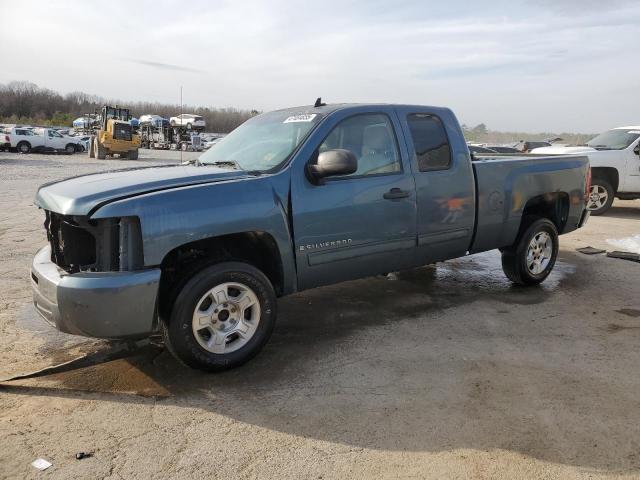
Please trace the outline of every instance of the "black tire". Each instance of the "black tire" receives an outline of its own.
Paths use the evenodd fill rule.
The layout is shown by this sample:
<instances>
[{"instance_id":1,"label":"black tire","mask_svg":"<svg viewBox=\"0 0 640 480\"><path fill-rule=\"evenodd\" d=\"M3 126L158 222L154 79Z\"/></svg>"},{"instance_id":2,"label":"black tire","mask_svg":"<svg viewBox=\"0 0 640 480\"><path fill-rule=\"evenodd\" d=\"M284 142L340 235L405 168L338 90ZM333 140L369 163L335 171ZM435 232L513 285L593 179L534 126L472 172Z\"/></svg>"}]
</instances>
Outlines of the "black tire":
<instances>
[{"instance_id":1,"label":"black tire","mask_svg":"<svg viewBox=\"0 0 640 480\"><path fill-rule=\"evenodd\" d=\"M26 154L31 152L31 146L28 142L24 141L17 143L17 151L20 153Z\"/></svg>"},{"instance_id":2,"label":"black tire","mask_svg":"<svg viewBox=\"0 0 640 480\"><path fill-rule=\"evenodd\" d=\"M128 153L128 158L131 160L137 160L138 158L138 151L137 149L135 150L130 150Z\"/></svg>"},{"instance_id":3,"label":"black tire","mask_svg":"<svg viewBox=\"0 0 640 480\"><path fill-rule=\"evenodd\" d=\"M555 224L546 218L534 217L523 217L523 226L514 245L513 246L502 250L502 265L505 275L514 283L521 285L535 285L540 283L545 280L552 270L555 264L559 250L558 233ZM542 271L536 273L529 268L527 257L529 246L533 239L542 233L547 233L551 244L551 255L548 259L548 262Z\"/></svg>"},{"instance_id":4,"label":"black tire","mask_svg":"<svg viewBox=\"0 0 640 480\"><path fill-rule=\"evenodd\" d=\"M65 147L65 153L69 155L71 155L75 153L76 151L76 145L72 144L67 144Z\"/></svg>"},{"instance_id":5,"label":"black tire","mask_svg":"<svg viewBox=\"0 0 640 480\"><path fill-rule=\"evenodd\" d=\"M239 366L251 359L262 349L272 334L276 319L277 307L275 291L267 277L258 269L248 264L239 262L224 262L207 267L194 274L181 289L173 304L170 319L161 322L165 344L170 352L180 361L190 367L211 372L225 370ZM194 312L203 296L211 289L219 285L230 282L242 284L250 288L258 299L260 310L259 320L252 335L242 347L228 353L213 353L201 346L195 336L192 326Z\"/></svg>"},{"instance_id":6,"label":"black tire","mask_svg":"<svg viewBox=\"0 0 640 480\"><path fill-rule=\"evenodd\" d=\"M592 179L590 197L587 208L593 216L598 216L603 214L607 212L611 207L614 200L615 192L611 184L607 180L598 178ZM602 191L603 188L606 193L607 197L605 202L601 206L597 208L588 206L593 204L591 198L591 195L595 194L594 190L598 190Z\"/></svg>"},{"instance_id":7,"label":"black tire","mask_svg":"<svg viewBox=\"0 0 640 480\"><path fill-rule=\"evenodd\" d=\"M187 151L188 149L188 144L186 143L182 143L181 146L181 150L183 151Z\"/></svg>"},{"instance_id":8,"label":"black tire","mask_svg":"<svg viewBox=\"0 0 640 480\"><path fill-rule=\"evenodd\" d=\"M92 136L89 142L89 150L88 154L89 158L94 158L96 157L95 144L95 137Z\"/></svg>"},{"instance_id":9,"label":"black tire","mask_svg":"<svg viewBox=\"0 0 640 480\"><path fill-rule=\"evenodd\" d=\"M174 127L176 126L176 123L173 119L170 123L171 126Z\"/></svg>"},{"instance_id":10,"label":"black tire","mask_svg":"<svg viewBox=\"0 0 640 480\"><path fill-rule=\"evenodd\" d=\"M189 130L192 130L192 125L191 123L187 123L186 127L188 131Z\"/></svg>"},{"instance_id":11,"label":"black tire","mask_svg":"<svg viewBox=\"0 0 640 480\"><path fill-rule=\"evenodd\" d=\"M101 159L102 160L106 159L106 157L107 153L105 148L101 145L97 138L96 137L95 144L95 155L97 159Z\"/></svg>"}]
</instances>

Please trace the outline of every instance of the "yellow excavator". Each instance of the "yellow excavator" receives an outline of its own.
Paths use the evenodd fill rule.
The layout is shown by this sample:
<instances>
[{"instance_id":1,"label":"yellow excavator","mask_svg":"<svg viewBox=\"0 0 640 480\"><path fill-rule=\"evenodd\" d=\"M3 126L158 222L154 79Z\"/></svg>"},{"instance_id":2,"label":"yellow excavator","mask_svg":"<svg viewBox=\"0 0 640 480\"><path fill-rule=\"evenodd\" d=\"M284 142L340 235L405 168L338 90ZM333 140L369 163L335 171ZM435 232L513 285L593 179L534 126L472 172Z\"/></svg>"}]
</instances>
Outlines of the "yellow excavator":
<instances>
[{"instance_id":1,"label":"yellow excavator","mask_svg":"<svg viewBox=\"0 0 640 480\"><path fill-rule=\"evenodd\" d=\"M131 117L129 109L109 106L103 106L101 111L100 120L98 124L89 146L89 157L92 158L104 159L108 156L112 156L116 153L121 158L125 158L133 160L138 159L138 151L141 144L140 135L134 134L131 122Z\"/></svg>"}]
</instances>

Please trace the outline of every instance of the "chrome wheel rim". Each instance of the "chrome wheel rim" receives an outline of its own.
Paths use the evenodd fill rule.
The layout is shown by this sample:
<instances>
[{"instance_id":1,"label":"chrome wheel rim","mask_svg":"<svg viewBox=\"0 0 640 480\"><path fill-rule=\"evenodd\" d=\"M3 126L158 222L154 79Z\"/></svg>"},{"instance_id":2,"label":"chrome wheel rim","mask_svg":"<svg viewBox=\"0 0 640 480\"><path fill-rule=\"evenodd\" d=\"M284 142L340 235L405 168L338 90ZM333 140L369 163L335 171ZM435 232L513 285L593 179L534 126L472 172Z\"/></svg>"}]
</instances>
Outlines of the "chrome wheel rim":
<instances>
[{"instance_id":1,"label":"chrome wheel rim","mask_svg":"<svg viewBox=\"0 0 640 480\"><path fill-rule=\"evenodd\" d=\"M587 207L588 210L597 210L604 207L606 205L608 198L608 192L603 186L599 185L592 185L590 191L589 195L589 199Z\"/></svg>"},{"instance_id":2,"label":"chrome wheel rim","mask_svg":"<svg viewBox=\"0 0 640 480\"><path fill-rule=\"evenodd\" d=\"M206 292L197 303L193 315L192 324L193 334L200 346L209 352L217 354L226 354L238 350L248 343L255 333L259 323L261 311L258 297L252 289L242 283L231 282L218 285Z\"/></svg>"},{"instance_id":3,"label":"chrome wheel rim","mask_svg":"<svg viewBox=\"0 0 640 480\"><path fill-rule=\"evenodd\" d=\"M532 274L537 275L543 272L550 263L553 251L553 246L551 236L546 232L538 232L533 237L529 244L527 251L526 260L527 268Z\"/></svg>"}]
</instances>

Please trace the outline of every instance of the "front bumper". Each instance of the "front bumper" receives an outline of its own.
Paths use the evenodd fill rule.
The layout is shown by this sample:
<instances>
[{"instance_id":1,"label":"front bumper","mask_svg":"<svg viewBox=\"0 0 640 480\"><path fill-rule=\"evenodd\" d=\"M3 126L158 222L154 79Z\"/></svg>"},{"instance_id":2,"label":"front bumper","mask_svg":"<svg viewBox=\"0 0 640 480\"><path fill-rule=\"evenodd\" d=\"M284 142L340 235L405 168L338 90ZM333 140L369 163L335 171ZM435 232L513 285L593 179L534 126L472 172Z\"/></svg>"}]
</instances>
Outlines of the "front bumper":
<instances>
[{"instance_id":1,"label":"front bumper","mask_svg":"<svg viewBox=\"0 0 640 480\"><path fill-rule=\"evenodd\" d=\"M31 271L31 280L35 307L46 321L62 332L98 338L127 338L146 336L154 331L156 313L156 302L160 278L160 268L126 272L87 272L68 274L56 266L51 260L51 248L47 245L37 253L33 261Z\"/></svg>"}]
</instances>

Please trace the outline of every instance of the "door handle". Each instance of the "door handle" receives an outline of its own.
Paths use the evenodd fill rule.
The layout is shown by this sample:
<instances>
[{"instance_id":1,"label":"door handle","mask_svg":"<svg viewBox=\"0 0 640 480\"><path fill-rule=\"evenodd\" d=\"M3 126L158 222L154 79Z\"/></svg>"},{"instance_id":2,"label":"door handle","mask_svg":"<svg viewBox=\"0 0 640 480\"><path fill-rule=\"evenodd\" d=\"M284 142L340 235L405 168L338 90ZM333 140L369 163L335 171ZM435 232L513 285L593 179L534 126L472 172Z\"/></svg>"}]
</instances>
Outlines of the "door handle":
<instances>
[{"instance_id":1,"label":"door handle","mask_svg":"<svg viewBox=\"0 0 640 480\"><path fill-rule=\"evenodd\" d=\"M393 200L397 199L406 198L410 196L410 191L402 190L399 188L392 188L387 192L383 194L383 199Z\"/></svg>"}]
</instances>

